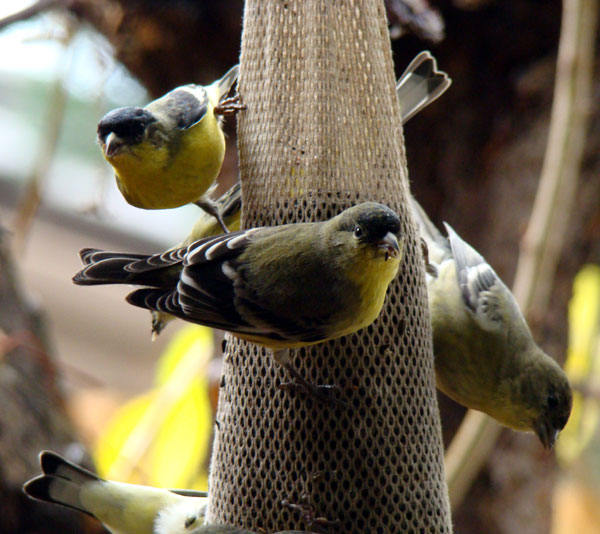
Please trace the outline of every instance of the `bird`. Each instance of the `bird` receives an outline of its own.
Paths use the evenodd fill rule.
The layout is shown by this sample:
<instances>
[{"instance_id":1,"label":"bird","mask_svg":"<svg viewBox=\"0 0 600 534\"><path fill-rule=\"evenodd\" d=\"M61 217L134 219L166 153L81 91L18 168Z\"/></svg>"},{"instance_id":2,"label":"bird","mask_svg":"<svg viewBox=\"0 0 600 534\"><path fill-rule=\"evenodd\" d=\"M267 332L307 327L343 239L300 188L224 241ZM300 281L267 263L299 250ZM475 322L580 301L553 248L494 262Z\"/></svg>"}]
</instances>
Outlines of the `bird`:
<instances>
[{"instance_id":1,"label":"bird","mask_svg":"<svg viewBox=\"0 0 600 534\"><path fill-rule=\"evenodd\" d=\"M311 345L352 333L372 323L380 313L388 286L398 272L404 240L400 237L400 219L389 207L373 202L366 202L351 207L327 221L254 228L202 239L184 247L153 255L108 252L95 249L84 249L79 253L85 267L72 278L77 285L128 284L142 287L125 297L131 305L169 314L190 322L225 330L240 338L257 343L273 350L274 359L288 370L300 385L313 393L318 394L290 364L289 349Z\"/></svg>"},{"instance_id":2,"label":"bird","mask_svg":"<svg viewBox=\"0 0 600 534\"><path fill-rule=\"evenodd\" d=\"M106 480L71 462L54 452L46 450L38 454L43 474L26 482L22 490L31 498L68 507L95 517L113 534L190 534L197 527L204 524L205 512L208 502L207 493L190 490L170 490ZM206 533L229 532L215 530L209 531L197 531Z\"/></svg>"},{"instance_id":3,"label":"bird","mask_svg":"<svg viewBox=\"0 0 600 534\"><path fill-rule=\"evenodd\" d=\"M438 70L436 61L429 51L423 51L414 58L397 81L396 91L400 106L402 124L404 124L423 109L437 99L450 87L452 80L445 72Z\"/></svg>"},{"instance_id":4,"label":"bird","mask_svg":"<svg viewBox=\"0 0 600 534\"><path fill-rule=\"evenodd\" d=\"M465 407L484 412L505 426L520 431L533 431L545 448L550 450L569 419L572 405L572 388L566 375L559 365L536 344L525 319L512 293L482 256L459 236L449 224L444 223L448 235L447 239L439 232L417 201L413 198L411 204L418 228L427 245L433 274L426 274L428 297L432 328L434 358L437 387L446 395Z\"/></svg>"},{"instance_id":5,"label":"bird","mask_svg":"<svg viewBox=\"0 0 600 534\"><path fill-rule=\"evenodd\" d=\"M445 72L438 70L436 61L429 51L423 51L414 58L398 80L396 88L401 111L401 119L403 124L428 105L441 96L450 86L452 81ZM226 226L231 230L239 230L241 206L241 187L238 183L216 201L217 211L222 214ZM221 227L216 224L214 218L203 214L195 225L186 240L177 246L188 245L196 240L221 233ZM153 341L161 333L173 317L161 312L152 311L151 334Z\"/></svg>"},{"instance_id":6,"label":"bird","mask_svg":"<svg viewBox=\"0 0 600 534\"><path fill-rule=\"evenodd\" d=\"M225 152L225 139L219 114L223 115L244 108L235 104L227 105L223 100L237 79L239 67L235 65L222 78L207 86L190 84L178 87L143 107L123 107L111 111L98 122L97 139L105 159L114 168L117 185L127 202L136 207L146 209L161 209L174 208L190 203L196 203L205 211L217 218L224 231L228 231L213 202L205 194L214 183L221 169Z\"/></svg>"}]
</instances>

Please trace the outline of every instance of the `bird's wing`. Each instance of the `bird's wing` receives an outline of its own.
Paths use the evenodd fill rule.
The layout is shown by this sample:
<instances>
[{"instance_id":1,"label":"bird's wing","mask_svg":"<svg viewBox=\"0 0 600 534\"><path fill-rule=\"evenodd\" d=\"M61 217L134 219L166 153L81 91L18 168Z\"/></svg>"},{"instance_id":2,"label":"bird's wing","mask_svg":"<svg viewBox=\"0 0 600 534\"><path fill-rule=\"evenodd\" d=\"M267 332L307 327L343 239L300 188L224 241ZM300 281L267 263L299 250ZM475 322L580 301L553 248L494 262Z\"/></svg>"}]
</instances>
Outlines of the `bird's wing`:
<instances>
[{"instance_id":1,"label":"bird's wing","mask_svg":"<svg viewBox=\"0 0 600 534\"><path fill-rule=\"evenodd\" d=\"M180 256L185 251L183 264L176 290L151 288L134 291L127 296L127 301L134 305L169 314L193 322L247 335L259 335L265 332L243 319L236 307L236 290L235 285L241 283L235 269L234 262L244 251L257 232L265 233L265 229L250 229L198 240L185 249L178 249L153 257L155 261L169 261ZM146 267L147 260L139 265L140 270Z\"/></svg>"},{"instance_id":2,"label":"bird's wing","mask_svg":"<svg viewBox=\"0 0 600 534\"><path fill-rule=\"evenodd\" d=\"M461 238L457 234L450 225L444 223L455 262L457 276L463 300L468 310L472 312L482 328L488 331L498 330L504 327L506 313L516 307L516 312L520 313L512 295L492 268L478 252Z\"/></svg>"},{"instance_id":3,"label":"bird's wing","mask_svg":"<svg viewBox=\"0 0 600 534\"><path fill-rule=\"evenodd\" d=\"M209 316L212 321L220 321L219 328L248 335L265 336L279 340L288 339L307 341L322 339L323 333L321 328L310 328L298 322L279 316L261 306L248 289L245 278L240 272L235 261L253 239L279 229L254 229L222 235L203 241L199 246L191 247L186 257L183 270L178 287L179 301L187 316L204 322ZM242 316L236 304L242 304L244 308L244 316Z\"/></svg>"},{"instance_id":4,"label":"bird's wing","mask_svg":"<svg viewBox=\"0 0 600 534\"><path fill-rule=\"evenodd\" d=\"M163 122L167 128L171 127L181 130L186 130L193 127L205 117L208 110L209 97L205 88L201 86L189 85L176 88L147 106L147 109Z\"/></svg>"},{"instance_id":5,"label":"bird's wing","mask_svg":"<svg viewBox=\"0 0 600 534\"><path fill-rule=\"evenodd\" d=\"M400 103L402 124L405 123L422 109L435 100L448 89L451 84L451 80L444 71L437 71L437 65L435 60L427 50L417 55L405 70L397 82L396 91Z\"/></svg>"},{"instance_id":6,"label":"bird's wing","mask_svg":"<svg viewBox=\"0 0 600 534\"><path fill-rule=\"evenodd\" d=\"M173 315L182 319L251 337L266 338L279 341L310 342L321 340L324 336L323 325L317 321L307 321L293 314L283 317L260 305L260 295L255 295L244 276L244 267L238 259L254 239L265 236L272 232L282 231L282 227L243 230L204 239L191 244L187 249L176 290L150 288L140 289L128 295L127 301L134 305ZM178 255L179 251L171 251L164 254L167 262L173 254ZM160 256L156 256L156 261L160 261Z\"/></svg>"}]
</instances>

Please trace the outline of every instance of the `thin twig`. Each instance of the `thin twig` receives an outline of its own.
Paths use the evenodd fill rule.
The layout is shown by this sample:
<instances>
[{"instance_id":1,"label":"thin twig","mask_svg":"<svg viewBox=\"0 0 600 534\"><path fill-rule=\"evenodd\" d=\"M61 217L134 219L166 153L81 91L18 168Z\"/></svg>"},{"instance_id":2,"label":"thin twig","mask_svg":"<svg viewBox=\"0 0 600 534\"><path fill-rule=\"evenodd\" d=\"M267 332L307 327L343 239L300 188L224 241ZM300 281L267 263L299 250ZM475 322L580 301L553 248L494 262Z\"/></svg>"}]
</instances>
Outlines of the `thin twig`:
<instances>
[{"instance_id":1,"label":"thin twig","mask_svg":"<svg viewBox=\"0 0 600 534\"><path fill-rule=\"evenodd\" d=\"M597 0L563 0L563 15L556 72L555 89L548 141L540 181L528 227L522 241L514 286L514 294L526 317L530 318L534 310L547 309L559 257L564 241L567 225L572 211L585 139L591 91L597 14ZM460 504L491 451L501 430L501 426L482 413L469 411L446 453L446 469L451 505L455 507Z\"/></svg>"}]
</instances>

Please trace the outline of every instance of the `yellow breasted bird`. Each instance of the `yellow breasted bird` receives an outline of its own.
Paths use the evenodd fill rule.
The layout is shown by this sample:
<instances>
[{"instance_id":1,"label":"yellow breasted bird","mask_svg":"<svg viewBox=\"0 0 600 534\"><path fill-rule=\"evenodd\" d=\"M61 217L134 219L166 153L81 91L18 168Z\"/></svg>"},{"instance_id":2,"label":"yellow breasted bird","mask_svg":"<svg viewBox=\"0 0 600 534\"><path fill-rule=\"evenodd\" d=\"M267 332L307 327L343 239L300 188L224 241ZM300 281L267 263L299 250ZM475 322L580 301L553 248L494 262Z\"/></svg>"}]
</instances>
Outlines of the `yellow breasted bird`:
<instances>
[{"instance_id":1,"label":"yellow breasted bird","mask_svg":"<svg viewBox=\"0 0 600 534\"><path fill-rule=\"evenodd\" d=\"M484 412L502 424L516 430L535 432L545 448L552 448L559 431L567 424L572 404L572 389L566 375L557 363L536 344L514 296L483 257L467 243L446 223L447 240L435 227L419 204L413 199L412 205L422 238L426 241L435 276L427 274L428 296L432 326L437 387L455 401L467 407Z\"/></svg>"},{"instance_id":2,"label":"yellow breasted bird","mask_svg":"<svg viewBox=\"0 0 600 534\"><path fill-rule=\"evenodd\" d=\"M102 522L107 529L114 534L256 534L248 530L228 525L205 525L205 513L208 503L208 493L191 490L169 490L105 480L50 451L41 451L40 462L44 474L26 482L23 487L24 492L33 499L68 507L90 515ZM276 534L310 534L303 531L285 531Z\"/></svg>"},{"instance_id":3,"label":"yellow breasted bird","mask_svg":"<svg viewBox=\"0 0 600 534\"><path fill-rule=\"evenodd\" d=\"M115 109L103 117L98 124L98 140L104 156L114 169L118 187L125 198L131 205L146 209L160 209L173 208L194 202L215 217L219 216L212 201L204 196L219 174L225 154L225 139L217 112L226 113L227 109L218 108L223 98L230 90L239 75L237 64L221 78L209 86L189 85L178 87L144 107L126 107Z\"/></svg>"},{"instance_id":4,"label":"yellow breasted bird","mask_svg":"<svg viewBox=\"0 0 600 534\"><path fill-rule=\"evenodd\" d=\"M190 490L170 490L105 480L50 451L42 451L40 455L40 462L43 474L25 483L23 487L24 492L31 498L69 507L92 516L102 522L108 530L114 534L193 534L195 528L204 525L205 511L208 501L207 493Z\"/></svg>"},{"instance_id":5,"label":"yellow breasted bird","mask_svg":"<svg viewBox=\"0 0 600 534\"><path fill-rule=\"evenodd\" d=\"M451 86L451 80L445 72L438 71L436 61L427 50L418 54L409 65L399 79L396 88L401 110L401 116L403 124L445 92ZM223 216L224 222L230 230L237 230L239 226L241 203L241 187L237 184L216 201L217 209ZM203 215L195 225L187 239L179 246L188 245L196 240L221 233L221 227L216 224L213 217ZM152 339L160 334L173 317L163 313L152 311Z\"/></svg>"},{"instance_id":6,"label":"yellow breasted bird","mask_svg":"<svg viewBox=\"0 0 600 534\"><path fill-rule=\"evenodd\" d=\"M389 207L372 202L367 202L348 209L328 221L255 228L203 239L184 247L151 256L84 249L80 254L85 267L72 279L78 285L129 284L143 287L127 295L128 302L136 306L172 315L187 321L225 330L239 337L273 349L275 359L287 368L303 386L308 386L289 364L288 349L310 345L352 333L372 323L380 313L388 285L397 273L401 257L401 245L397 236L400 230L400 219Z\"/></svg>"}]
</instances>

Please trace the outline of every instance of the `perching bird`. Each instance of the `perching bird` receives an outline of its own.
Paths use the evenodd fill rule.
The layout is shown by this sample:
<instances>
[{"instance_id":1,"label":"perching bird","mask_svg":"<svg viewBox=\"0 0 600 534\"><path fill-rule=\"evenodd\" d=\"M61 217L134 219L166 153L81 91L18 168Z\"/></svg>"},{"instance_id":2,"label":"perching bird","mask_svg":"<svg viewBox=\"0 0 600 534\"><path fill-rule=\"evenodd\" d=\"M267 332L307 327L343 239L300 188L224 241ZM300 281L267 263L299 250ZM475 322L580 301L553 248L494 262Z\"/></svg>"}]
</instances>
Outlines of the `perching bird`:
<instances>
[{"instance_id":1,"label":"perching bird","mask_svg":"<svg viewBox=\"0 0 600 534\"><path fill-rule=\"evenodd\" d=\"M428 51L423 51L416 56L405 70L397 82L396 91L400 106L402 123L404 124L425 107L434 101L449 88L452 82L445 72L437 70L436 61Z\"/></svg>"},{"instance_id":2,"label":"perching bird","mask_svg":"<svg viewBox=\"0 0 600 534\"><path fill-rule=\"evenodd\" d=\"M398 80L396 88L401 110L401 116L403 124L445 92L451 84L451 80L444 71L437 71L437 65L435 60L428 51L423 51L415 57ZM224 222L230 230L237 230L239 226L241 203L241 189L238 183L216 201L217 209L223 216ZM212 216L203 215L194 226L189 236L180 246L188 245L196 240L221 233L221 227L216 224ZM163 313L152 311L152 340L160 334L173 317Z\"/></svg>"},{"instance_id":3,"label":"perching bird","mask_svg":"<svg viewBox=\"0 0 600 534\"><path fill-rule=\"evenodd\" d=\"M290 224L274 227L254 228L199 240L188 246L151 256L84 249L80 254L85 267L72 279L78 285L129 284L143 287L127 295L128 302L136 306L172 315L187 321L225 330L239 337L273 349L275 359L287 368L304 387L309 386L289 364L288 349L310 345L352 333L372 323L380 313L388 285L397 273L401 257L401 245L397 236L400 230L400 219L389 207L372 202L366 202L348 209L326 222Z\"/></svg>"},{"instance_id":4,"label":"perching bird","mask_svg":"<svg viewBox=\"0 0 600 534\"><path fill-rule=\"evenodd\" d=\"M105 480L50 451L42 451L39 457L43 474L25 483L23 489L28 496L35 499L69 507L90 515L102 522L108 530L114 534L192 534L198 526L203 525L208 498L206 493L189 490L169 490ZM216 533L230 531L201 531L196 532Z\"/></svg>"},{"instance_id":5,"label":"perching bird","mask_svg":"<svg viewBox=\"0 0 600 534\"><path fill-rule=\"evenodd\" d=\"M187 85L176 88L143 108L135 107L118 108L105 115L98 124L98 140L104 156L114 169L118 187L127 201L134 206L146 209L159 209L172 208L195 202L212 216L219 216L213 203L204 195L217 178L223 162L225 151L225 138L216 112L226 113L218 107L237 79L238 68L237 64L221 78L209 86Z\"/></svg>"},{"instance_id":6,"label":"perching bird","mask_svg":"<svg viewBox=\"0 0 600 534\"><path fill-rule=\"evenodd\" d=\"M427 274L428 296L432 326L437 387L455 401L467 407L484 412L504 425L517 430L535 432L545 448L550 449L570 416L572 401L572 391L569 381L560 366L537 345L513 295L482 256L468 244L446 223L448 239L444 238L435 227L419 204L413 199L412 205L421 235L426 241L429 251L429 258L438 272L437 277Z\"/></svg>"}]
</instances>

